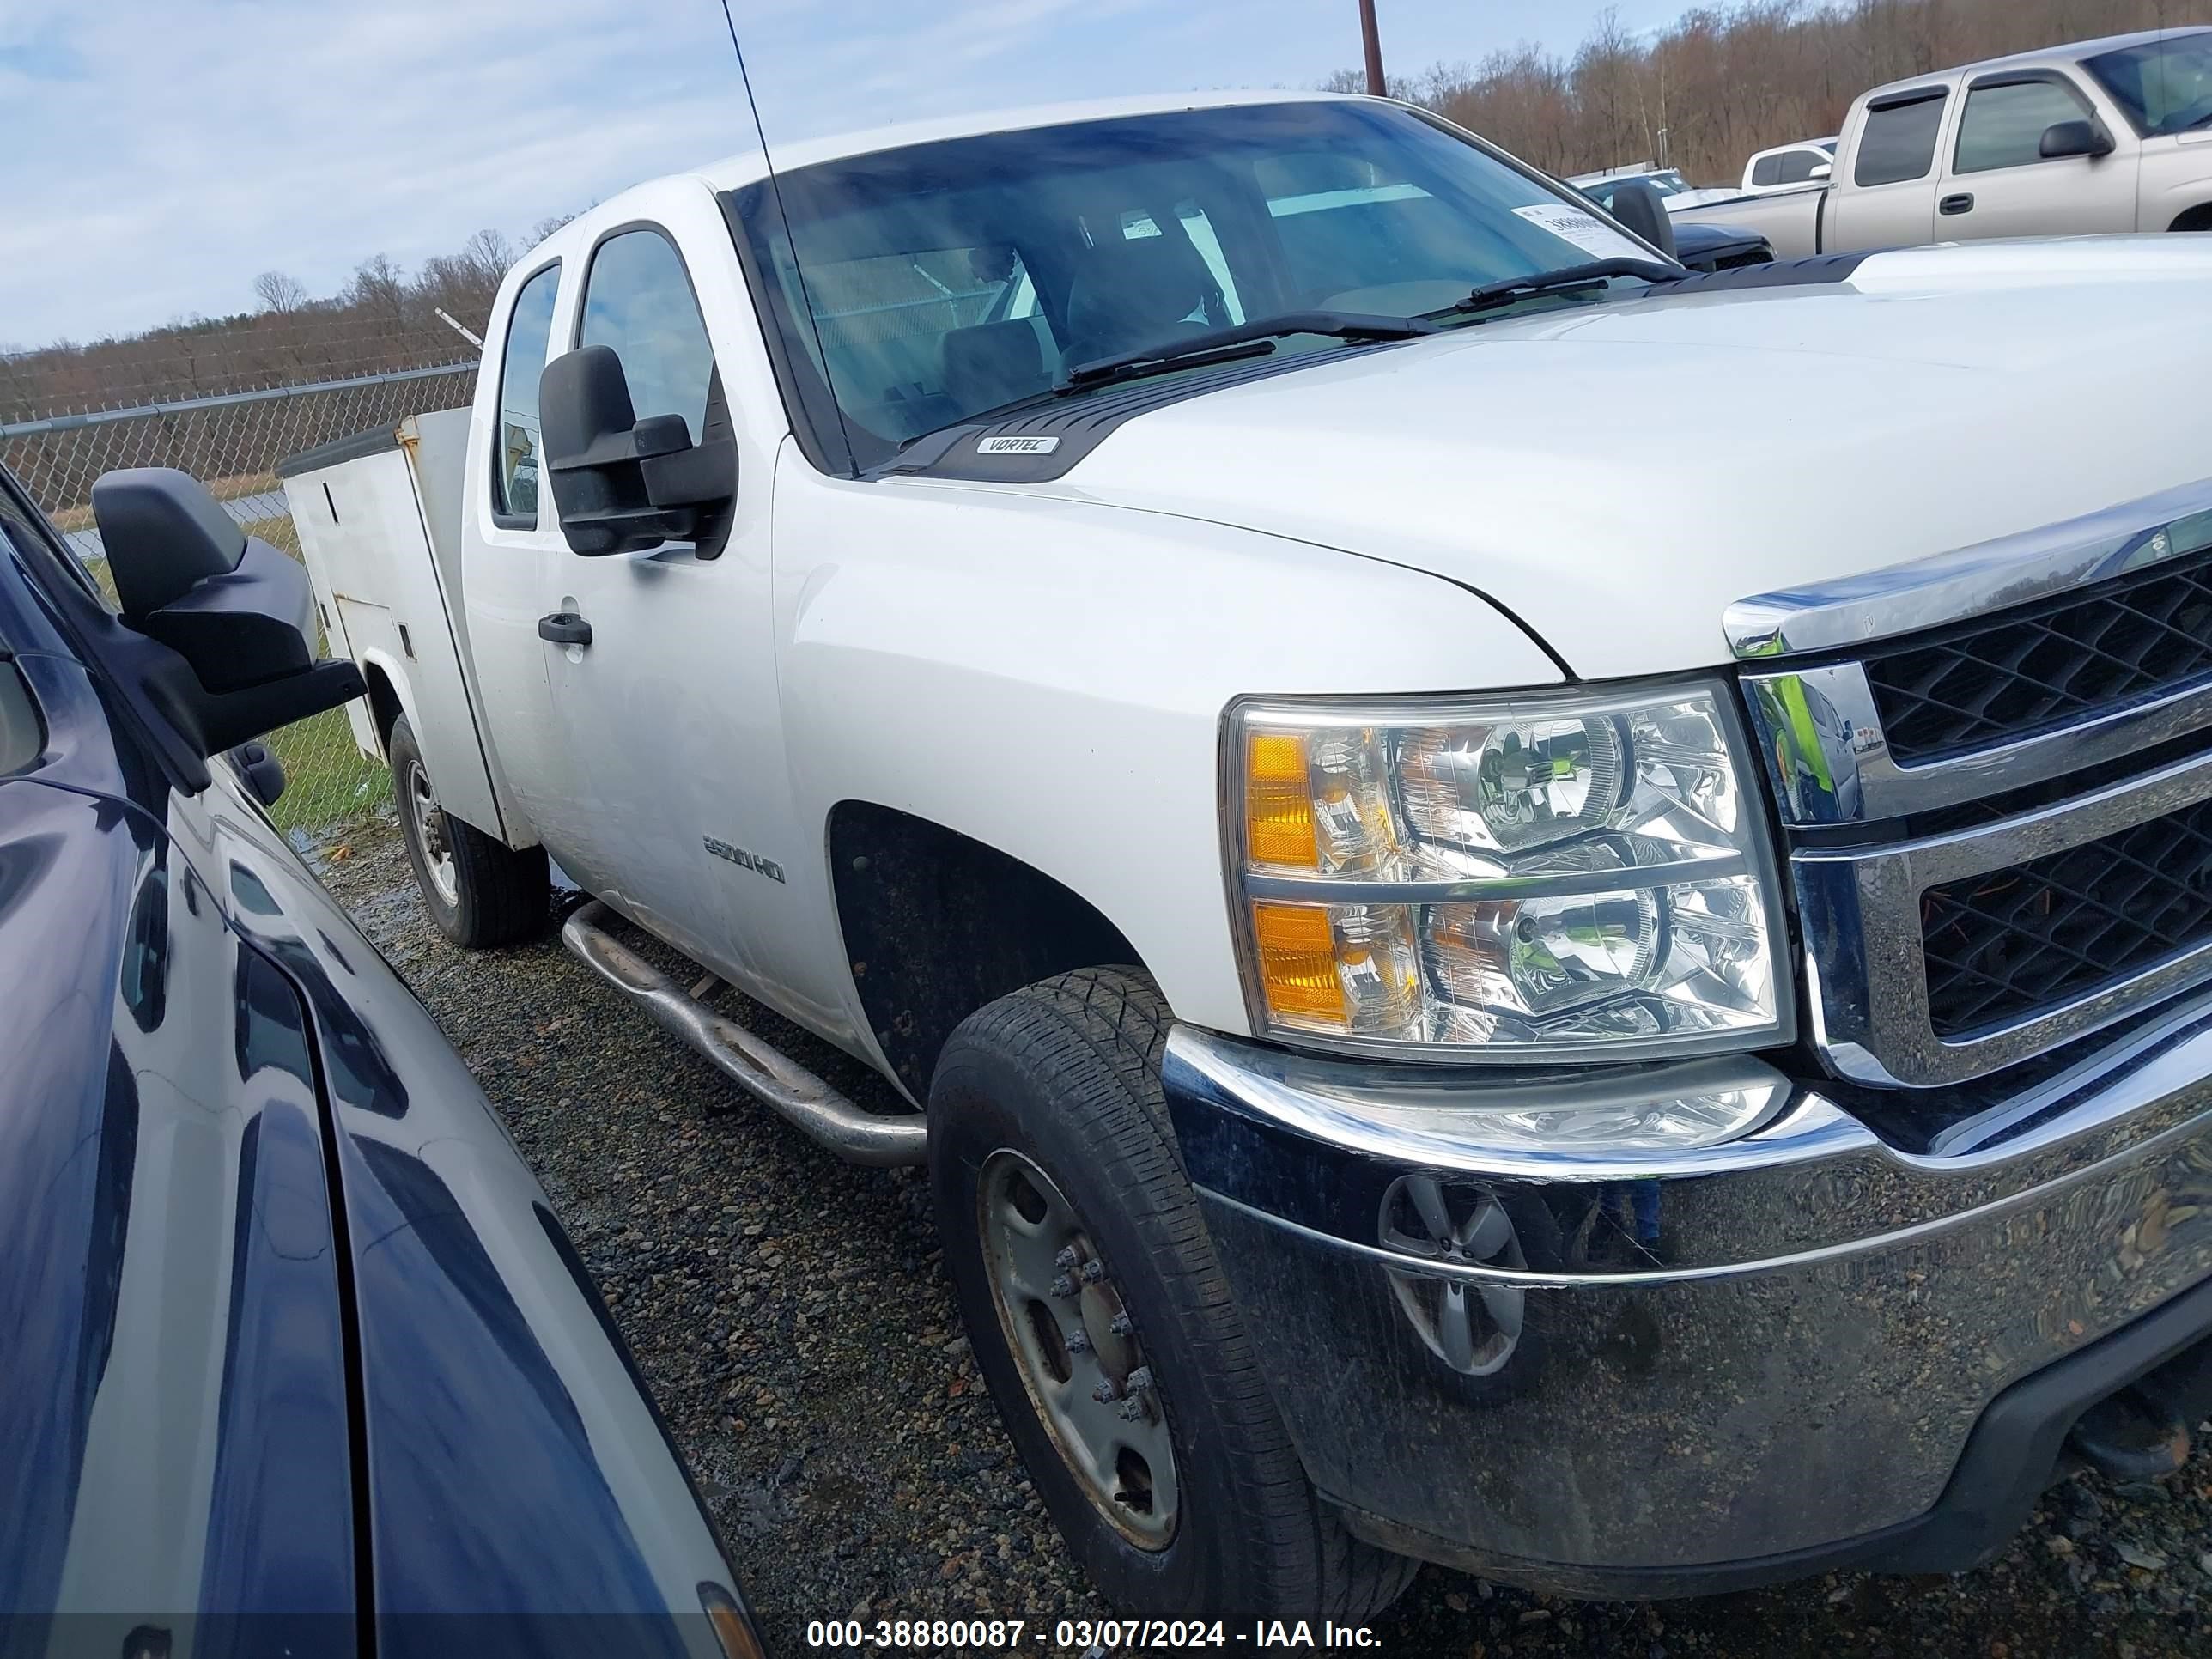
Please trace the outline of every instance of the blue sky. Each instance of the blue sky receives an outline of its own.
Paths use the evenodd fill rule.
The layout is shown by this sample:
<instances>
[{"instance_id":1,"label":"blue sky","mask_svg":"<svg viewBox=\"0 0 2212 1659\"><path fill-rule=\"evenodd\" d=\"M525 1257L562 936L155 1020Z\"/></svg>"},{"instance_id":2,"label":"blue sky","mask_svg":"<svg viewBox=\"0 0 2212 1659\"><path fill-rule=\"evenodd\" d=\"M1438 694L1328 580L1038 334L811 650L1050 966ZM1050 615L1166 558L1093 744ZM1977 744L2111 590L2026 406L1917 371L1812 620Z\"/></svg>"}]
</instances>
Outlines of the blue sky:
<instances>
[{"instance_id":1,"label":"blue sky","mask_svg":"<svg viewBox=\"0 0 2212 1659\"><path fill-rule=\"evenodd\" d=\"M337 289L361 258L381 251L410 269L487 225L514 234L639 180L750 146L750 131L716 0L9 0L0 9L0 345L33 345L249 308L255 274L282 268L319 295ZM772 142L963 110L1139 92L1310 83L1360 58L1355 0L732 0ZM1670 0L1377 0L1388 65L1402 73L1532 40L1567 52L1609 8L1632 30L1667 22L1682 9Z\"/></svg>"}]
</instances>

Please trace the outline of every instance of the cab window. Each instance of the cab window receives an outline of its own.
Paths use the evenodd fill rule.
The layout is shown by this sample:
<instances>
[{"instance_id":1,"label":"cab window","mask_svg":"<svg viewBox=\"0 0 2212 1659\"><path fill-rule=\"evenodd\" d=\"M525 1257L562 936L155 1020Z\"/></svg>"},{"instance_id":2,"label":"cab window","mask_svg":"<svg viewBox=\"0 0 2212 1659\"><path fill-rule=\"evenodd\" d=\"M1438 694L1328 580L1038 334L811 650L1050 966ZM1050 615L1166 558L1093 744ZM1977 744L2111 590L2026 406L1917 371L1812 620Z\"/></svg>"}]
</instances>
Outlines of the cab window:
<instances>
[{"instance_id":1,"label":"cab window","mask_svg":"<svg viewBox=\"0 0 2212 1659\"><path fill-rule=\"evenodd\" d=\"M2089 118L2092 112L2071 89L2053 80L2039 78L1978 83L1970 90L1962 112L1954 154L1954 172L1962 173L2034 164L2042 161L2039 147L2043 132L2052 125Z\"/></svg>"},{"instance_id":2,"label":"cab window","mask_svg":"<svg viewBox=\"0 0 2212 1659\"><path fill-rule=\"evenodd\" d=\"M1931 172L1945 106L1947 92L1940 88L1887 100L1868 110L1854 168L1854 182L1859 186L1874 186L1923 179Z\"/></svg>"},{"instance_id":3,"label":"cab window","mask_svg":"<svg viewBox=\"0 0 2212 1659\"><path fill-rule=\"evenodd\" d=\"M577 344L610 346L621 360L636 418L672 414L683 416L694 444L702 440L715 365L705 325L684 264L673 244L659 229L641 228L617 233L598 246L588 270Z\"/></svg>"},{"instance_id":4,"label":"cab window","mask_svg":"<svg viewBox=\"0 0 2212 1659\"><path fill-rule=\"evenodd\" d=\"M548 357L560 266L556 262L530 277L520 292L509 320L501 359L496 448L493 459L493 506L496 520L507 529L538 527L540 459L539 385Z\"/></svg>"}]
</instances>

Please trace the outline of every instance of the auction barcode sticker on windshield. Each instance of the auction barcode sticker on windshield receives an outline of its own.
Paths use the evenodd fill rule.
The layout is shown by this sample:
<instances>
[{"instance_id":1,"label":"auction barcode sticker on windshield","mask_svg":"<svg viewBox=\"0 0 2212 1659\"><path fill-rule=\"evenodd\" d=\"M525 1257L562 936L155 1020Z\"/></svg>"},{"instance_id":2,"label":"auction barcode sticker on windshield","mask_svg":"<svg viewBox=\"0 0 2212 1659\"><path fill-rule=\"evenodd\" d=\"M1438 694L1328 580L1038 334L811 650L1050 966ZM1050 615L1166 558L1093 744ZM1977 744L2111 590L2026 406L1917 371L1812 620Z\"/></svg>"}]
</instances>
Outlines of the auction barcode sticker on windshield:
<instances>
[{"instance_id":1,"label":"auction barcode sticker on windshield","mask_svg":"<svg viewBox=\"0 0 2212 1659\"><path fill-rule=\"evenodd\" d=\"M1584 210L1563 203L1551 203L1515 208L1515 215L1562 239L1595 258L1651 258L1649 252Z\"/></svg>"}]
</instances>

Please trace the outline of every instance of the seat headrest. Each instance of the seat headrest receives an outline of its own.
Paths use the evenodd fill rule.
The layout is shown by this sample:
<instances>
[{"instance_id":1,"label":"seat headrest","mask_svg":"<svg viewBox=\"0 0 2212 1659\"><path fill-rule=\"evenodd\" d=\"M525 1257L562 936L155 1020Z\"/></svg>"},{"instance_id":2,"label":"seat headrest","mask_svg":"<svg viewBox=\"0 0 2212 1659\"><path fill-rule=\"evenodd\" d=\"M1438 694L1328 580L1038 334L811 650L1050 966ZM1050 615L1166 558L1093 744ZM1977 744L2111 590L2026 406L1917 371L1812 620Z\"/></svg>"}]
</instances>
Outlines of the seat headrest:
<instances>
[{"instance_id":1,"label":"seat headrest","mask_svg":"<svg viewBox=\"0 0 2212 1659\"><path fill-rule=\"evenodd\" d=\"M1203 310L1209 318L1194 327L1216 326L1226 319L1212 315L1219 291L1202 259L1177 228L1162 235L1103 241L1090 250L1071 287L1068 312L1070 343L1064 356L1071 365L1148 346L1173 336L1177 323Z\"/></svg>"},{"instance_id":2,"label":"seat headrest","mask_svg":"<svg viewBox=\"0 0 2212 1659\"><path fill-rule=\"evenodd\" d=\"M1042 390L1047 381L1042 344L1036 326L1027 320L1017 319L954 329L944 335L940 342L945 394L965 413L974 413Z\"/></svg>"}]
</instances>

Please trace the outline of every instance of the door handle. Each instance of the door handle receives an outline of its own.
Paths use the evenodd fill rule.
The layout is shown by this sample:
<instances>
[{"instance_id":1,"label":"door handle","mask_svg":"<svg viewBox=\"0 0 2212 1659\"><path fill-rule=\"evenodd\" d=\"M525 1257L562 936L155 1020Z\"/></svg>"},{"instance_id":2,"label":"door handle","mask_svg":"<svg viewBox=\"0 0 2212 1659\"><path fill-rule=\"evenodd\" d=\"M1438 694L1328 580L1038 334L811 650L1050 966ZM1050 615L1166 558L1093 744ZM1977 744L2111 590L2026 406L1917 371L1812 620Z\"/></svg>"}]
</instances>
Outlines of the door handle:
<instances>
[{"instance_id":1,"label":"door handle","mask_svg":"<svg viewBox=\"0 0 2212 1659\"><path fill-rule=\"evenodd\" d=\"M593 639L591 624L577 613L571 611L560 611L541 617L538 623L538 634L542 640L556 644L588 647Z\"/></svg>"},{"instance_id":2,"label":"door handle","mask_svg":"<svg viewBox=\"0 0 2212 1659\"><path fill-rule=\"evenodd\" d=\"M1940 214L1954 216L1972 211L1976 199L1972 194L1963 192L1943 197L1938 204Z\"/></svg>"}]
</instances>

